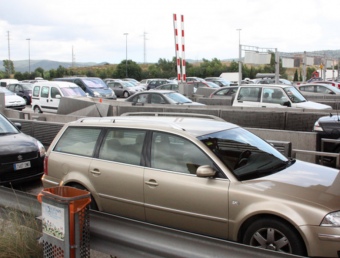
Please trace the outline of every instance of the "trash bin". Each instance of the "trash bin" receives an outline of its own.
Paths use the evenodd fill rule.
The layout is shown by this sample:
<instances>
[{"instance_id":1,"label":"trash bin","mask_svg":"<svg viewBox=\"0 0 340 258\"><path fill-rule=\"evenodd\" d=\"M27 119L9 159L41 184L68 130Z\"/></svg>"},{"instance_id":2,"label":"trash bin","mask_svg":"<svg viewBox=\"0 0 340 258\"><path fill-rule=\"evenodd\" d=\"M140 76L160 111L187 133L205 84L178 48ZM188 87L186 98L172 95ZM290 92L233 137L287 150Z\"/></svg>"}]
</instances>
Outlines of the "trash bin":
<instances>
[{"instance_id":1,"label":"trash bin","mask_svg":"<svg viewBox=\"0 0 340 258\"><path fill-rule=\"evenodd\" d=\"M42 205L42 228L43 234L42 238L44 257L66 257L77 258L90 257L90 234L89 211L89 205L91 201L90 193L88 191L68 186L60 186L62 187L45 188L37 196L38 200Z\"/></svg>"}]
</instances>

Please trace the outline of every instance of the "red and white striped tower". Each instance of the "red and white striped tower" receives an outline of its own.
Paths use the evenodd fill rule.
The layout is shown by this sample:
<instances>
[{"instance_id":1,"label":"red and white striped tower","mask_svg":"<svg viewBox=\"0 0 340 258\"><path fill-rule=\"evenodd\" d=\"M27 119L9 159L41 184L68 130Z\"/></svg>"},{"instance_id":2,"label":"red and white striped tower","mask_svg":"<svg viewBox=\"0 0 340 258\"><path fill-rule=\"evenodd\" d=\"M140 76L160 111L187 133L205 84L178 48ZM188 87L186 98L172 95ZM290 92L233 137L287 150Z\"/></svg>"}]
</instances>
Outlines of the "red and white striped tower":
<instances>
[{"instance_id":1,"label":"red and white striped tower","mask_svg":"<svg viewBox=\"0 0 340 258\"><path fill-rule=\"evenodd\" d=\"M185 52L185 39L184 35L185 37L184 30L184 17L185 16L181 15L181 29L182 35L181 39L182 47L182 81L185 82L186 82L186 69Z\"/></svg>"},{"instance_id":2,"label":"red and white striped tower","mask_svg":"<svg viewBox=\"0 0 340 258\"><path fill-rule=\"evenodd\" d=\"M175 43L176 56L177 64L177 80L180 81L181 81L181 71L179 55L178 37L177 22L177 18L176 14L173 14L174 29Z\"/></svg>"}]
</instances>

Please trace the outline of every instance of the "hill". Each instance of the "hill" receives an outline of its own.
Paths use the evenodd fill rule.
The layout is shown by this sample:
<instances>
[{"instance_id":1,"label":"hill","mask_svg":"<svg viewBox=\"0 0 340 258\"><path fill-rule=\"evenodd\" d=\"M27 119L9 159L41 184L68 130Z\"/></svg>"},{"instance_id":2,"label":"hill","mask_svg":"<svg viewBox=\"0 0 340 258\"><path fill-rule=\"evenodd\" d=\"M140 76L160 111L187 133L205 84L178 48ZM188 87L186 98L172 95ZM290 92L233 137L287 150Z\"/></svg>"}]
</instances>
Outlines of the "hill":
<instances>
[{"instance_id":1,"label":"hill","mask_svg":"<svg viewBox=\"0 0 340 258\"><path fill-rule=\"evenodd\" d=\"M46 71L53 69L57 69L60 66L67 68L72 67L72 63L70 62L63 62L48 60L30 60L30 64L28 60L19 60L17 61L13 61L14 68L16 72L20 72L22 73L27 72L29 71L29 67L30 65L30 70L31 72L40 67ZM98 65L103 65L104 63L99 64L94 62L87 62L85 63L76 63L77 68L78 67L84 67ZM5 70L3 65L0 65L0 71L4 71Z\"/></svg>"}]
</instances>

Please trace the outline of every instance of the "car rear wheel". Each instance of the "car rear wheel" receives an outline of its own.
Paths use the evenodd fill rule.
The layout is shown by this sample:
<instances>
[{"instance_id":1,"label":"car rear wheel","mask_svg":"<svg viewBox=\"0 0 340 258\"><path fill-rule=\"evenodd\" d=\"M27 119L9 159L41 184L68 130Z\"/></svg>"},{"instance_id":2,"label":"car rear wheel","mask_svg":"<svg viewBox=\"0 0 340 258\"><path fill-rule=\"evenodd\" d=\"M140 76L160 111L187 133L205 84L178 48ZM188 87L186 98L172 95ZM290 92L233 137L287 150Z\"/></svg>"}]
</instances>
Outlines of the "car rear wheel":
<instances>
[{"instance_id":1,"label":"car rear wheel","mask_svg":"<svg viewBox=\"0 0 340 258\"><path fill-rule=\"evenodd\" d=\"M125 98L128 98L130 95L126 90L123 94L124 99Z\"/></svg>"},{"instance_id":2,"label":"car rear wheel","mask_svg":"<svg viewBox=\"0 0 340 258\"><path fill-rule=\"evenodd\" d=\"M34 113L42 113L41 109L37 106L35 107L34 108Z\"/></svg>"},{"instance_id":3,"label":"car rear wheel","mask_svg":"<svg viewBox=\"0 0 340 258\"><path fill-rule=\"evenodd\" d=\"M98 207L91 193L91 198L90 209L94 210L98 210ZM88 191L88 189L86 189L83 185L75 183L70 185L69 186L82 190Z\"/></svg>"},{"instance_id":4,"label":"car rear wheel","mask_svg":"<svg viewBox=\"0 0 340 258\"><path fill-rule=\"evenodd\" d=\"M260 219L252 223L245 231L243 238L242 243L256 247L281 252L304 256L306 255L305 246L300 236L296 230L289 224L277 219L269 218L264 219Z\"/></svg>"}]
</instances>

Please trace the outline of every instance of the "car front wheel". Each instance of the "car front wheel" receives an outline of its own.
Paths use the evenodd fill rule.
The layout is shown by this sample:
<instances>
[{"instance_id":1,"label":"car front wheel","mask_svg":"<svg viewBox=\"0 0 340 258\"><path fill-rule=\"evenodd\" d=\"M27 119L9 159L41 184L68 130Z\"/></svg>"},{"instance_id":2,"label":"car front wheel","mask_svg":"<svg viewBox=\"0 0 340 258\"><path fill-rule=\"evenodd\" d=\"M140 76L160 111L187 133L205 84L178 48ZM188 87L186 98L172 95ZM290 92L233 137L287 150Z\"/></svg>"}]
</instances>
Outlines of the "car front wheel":
<instances>
[{"instance_id":1,"label":"car front wheel","mask_svg":"<svg viewBox=\"0 0 340 258\"><path fill-rule=\"evenodd\" d=\"M128 98L129 97L129 93L125 91L123 94L124 99L125 98Z\"/></svg>"},{"instance_id":2,"label":"car front wheel","mask_svg":"<svg viewBox=\"0 0 340 258\"><path fill-rule=\"evenodd\" d=\"M244 245L245 244L260 248L267 249L280 252L288 253L298 255L305 256L306 254L305 246L299 234L291 225L280 220L271 218L266 219L260 219L252 223L245 231L244 236L242 241Z\"/></svg>"},{"instance_id":3,"label":"car front wheel","mask_svg":"<svg viewBox=\"0 0 340 258\"><path fill-rule=\"evenodd\" d=\"M35 107L34 108L34 113L42 113L41 109L37 106Z\"/></svg>"}]
</instances>

